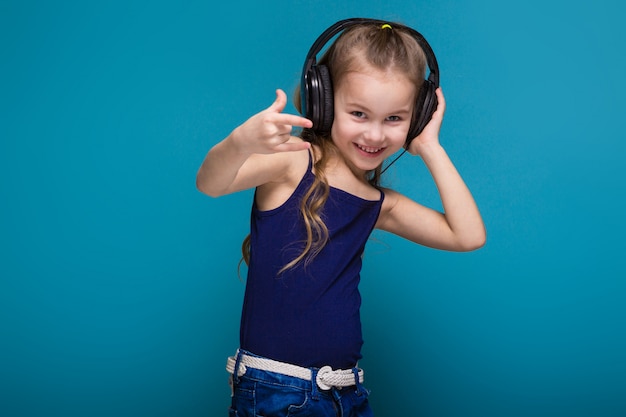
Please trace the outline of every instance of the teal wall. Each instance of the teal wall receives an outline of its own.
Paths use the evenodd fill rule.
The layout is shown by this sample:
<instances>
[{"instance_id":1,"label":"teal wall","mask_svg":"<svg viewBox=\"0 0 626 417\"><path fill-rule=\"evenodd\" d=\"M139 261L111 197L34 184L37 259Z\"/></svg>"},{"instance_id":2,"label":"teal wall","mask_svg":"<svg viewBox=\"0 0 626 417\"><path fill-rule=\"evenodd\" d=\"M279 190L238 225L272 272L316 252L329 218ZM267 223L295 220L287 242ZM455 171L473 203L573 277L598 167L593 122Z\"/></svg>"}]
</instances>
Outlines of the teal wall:
<instances>
[{"instance_id":1,"label":"teal wall","mask_svg":"<svg viewBox=\"0 0 626 417\"><path fill-rule=\"evenodd\" d=\"M622 3L618 1L384 1L283 1L177 2L173 1L41 2L3 0L0 9L0 415L9 417L224 416L229 399L224 358L235 350L243 284L236 276L240 242L246 233L251 193L247 192L214 200L195 190L195 173L206 151L246 117L272 103L275 87L291 91L297 83L304 55L319 33L338 19L360 16L400 20L424 33L438 56L448 107L441 139L476 196L489 230L488 244L479 251L466 254L439 253L378 232L368 247L363 278L364 361L373 404L379 415L514 417L626 416L626 270L624 262L626 176L623 168L626 55ZM390 172L388 183L421 201L438 207L434 186L419 160L405 155Z\"/></svg>"}]
</instances>

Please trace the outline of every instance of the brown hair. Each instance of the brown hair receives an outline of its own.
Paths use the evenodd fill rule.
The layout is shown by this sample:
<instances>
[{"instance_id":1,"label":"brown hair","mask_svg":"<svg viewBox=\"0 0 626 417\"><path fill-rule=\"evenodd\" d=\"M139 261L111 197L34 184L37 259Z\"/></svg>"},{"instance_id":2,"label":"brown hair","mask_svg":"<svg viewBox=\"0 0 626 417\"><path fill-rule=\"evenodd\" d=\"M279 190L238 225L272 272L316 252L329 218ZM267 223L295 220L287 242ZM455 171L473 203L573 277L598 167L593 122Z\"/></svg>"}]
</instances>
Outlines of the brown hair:
<instances>
[{"instance_id":1,"label":"brown hair","mask_svg":"<svg viewBox=\"0 0 626 417\"><path fill-rule=\"evenodd\" d=\"M335 87L341 83L347 73L360 71L369 66L379 70L391 70L400 72L416 85L416 98L424 81L426 66L425 54L414 37L401 26L390 24L391 28L382 27L378 24L365 23L346 29L328 49L319 61L318 65L327 65ZM328 230L320 215L329 193L329 186L325 174L325 168L330 155L336 152L330 133L321 135L309 129L304 129L301 135L303 139L312 143L315 178L300 204L300 210L308 236L302 253L283 267L280 273L303 261L306 265L323 249L328 239ZM381 166L368 173L368 182L375 187L380 187ZM243 260L248 264L250 253L250 241L248 235L242 246ZM298 111L302 113L300 106L300 88L296 87L294 102Z\"/></svg>"}]
</instances>

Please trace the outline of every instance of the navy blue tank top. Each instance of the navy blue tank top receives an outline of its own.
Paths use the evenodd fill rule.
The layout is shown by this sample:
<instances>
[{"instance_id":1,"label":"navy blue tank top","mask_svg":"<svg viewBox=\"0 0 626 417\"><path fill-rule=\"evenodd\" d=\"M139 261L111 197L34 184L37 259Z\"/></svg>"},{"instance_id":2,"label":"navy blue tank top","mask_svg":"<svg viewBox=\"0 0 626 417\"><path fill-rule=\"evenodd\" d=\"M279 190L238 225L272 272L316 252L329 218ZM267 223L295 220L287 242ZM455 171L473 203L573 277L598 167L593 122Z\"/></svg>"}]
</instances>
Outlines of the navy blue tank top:
<instances>
[{"instance_id":1,"label":"navy blue tank top","mask_svg":"<svg viewBox=\"0 0 626 417\"><path fill-rule=\"evenodd\" d=\"M303 262L279 274L280 269L301 253L306 239L306 233L299 209L300 201L314 179L309 160L309 167L298 186L286 202L276 209L261 212L253 203L251 218L251 252L241 321L240 338L241 348L258 355L305 367L320 367L328 365L336 369L353 368L361 357L362 337L360 315L361 298L358 288L364 248L379 216L384 194L376 201L365 200L344 191L331 187L329 197L322 211L322 217L329 230L329 240L321 252L306 267Z\"/></svg>"}]
</instances>

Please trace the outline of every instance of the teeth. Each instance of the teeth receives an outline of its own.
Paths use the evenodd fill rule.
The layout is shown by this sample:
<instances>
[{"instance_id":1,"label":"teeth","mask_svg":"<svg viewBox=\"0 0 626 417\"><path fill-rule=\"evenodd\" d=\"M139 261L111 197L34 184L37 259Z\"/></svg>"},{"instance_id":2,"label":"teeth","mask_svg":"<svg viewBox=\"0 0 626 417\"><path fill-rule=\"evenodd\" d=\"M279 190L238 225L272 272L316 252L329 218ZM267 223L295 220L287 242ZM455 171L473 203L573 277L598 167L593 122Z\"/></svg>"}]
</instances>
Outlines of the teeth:
<instances>
[{"instance_id":1,"label":"teeth","mask_svg":"<svg viewBox=\"0 0 626 417\"><path fill-rule=\"evenodd\" d=\"M378 148L368 147L360 145L357 144L357 147L362 150L369 153L375 153L379 152L382 148Z\"/></svg>"}]
</instances>

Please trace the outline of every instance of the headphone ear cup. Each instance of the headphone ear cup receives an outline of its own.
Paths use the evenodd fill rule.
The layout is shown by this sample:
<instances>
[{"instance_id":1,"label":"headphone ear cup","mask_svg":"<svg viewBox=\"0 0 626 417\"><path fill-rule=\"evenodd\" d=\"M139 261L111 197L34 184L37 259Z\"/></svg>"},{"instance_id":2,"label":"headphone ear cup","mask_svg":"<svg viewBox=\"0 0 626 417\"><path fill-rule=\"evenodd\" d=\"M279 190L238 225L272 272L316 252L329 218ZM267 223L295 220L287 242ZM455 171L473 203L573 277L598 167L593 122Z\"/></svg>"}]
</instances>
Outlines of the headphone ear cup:
<instances>
[{"instance_id":1,"label":"headphone ear cup","mask_svg":"<svg viewBox=\"0 0 626 417\"><path fill-rule=\"evenodd\" d=\"M324 65L316 66L318 70L320 97L319 96L320 110L319 127L314 129L321 133L330 132L334 118L334 98L332 82L328 68Z\"/></svg>"},{"instance_id":2,"label":"headphone ear cup","mask_svg":"<svg viewBox=\"0 0 626 417\"><path fill-rule=\"evenodd\" d=\"M405 148L409 146L410 142L421 133L431 119L433 114L436 110L438 103L435 84L429 80L425 80L421 88L415 104L415 108L413 118L406 141Z\"/></svg>"},{"instance_id":3,"label":"headphone ear cup","mask_svg":"<svg viewBox=\"0 0 626 417\"><path fill-rule=\"evenodd\" d=\"M332 83L328 68L323 65L311 67L306 78L307 82L305 88L306 97L305 102L306 107L304 115L313 122L312 130L319 133L325 133L331 130L334 114L334 103Z\"/></svg>"}]
</instances>

